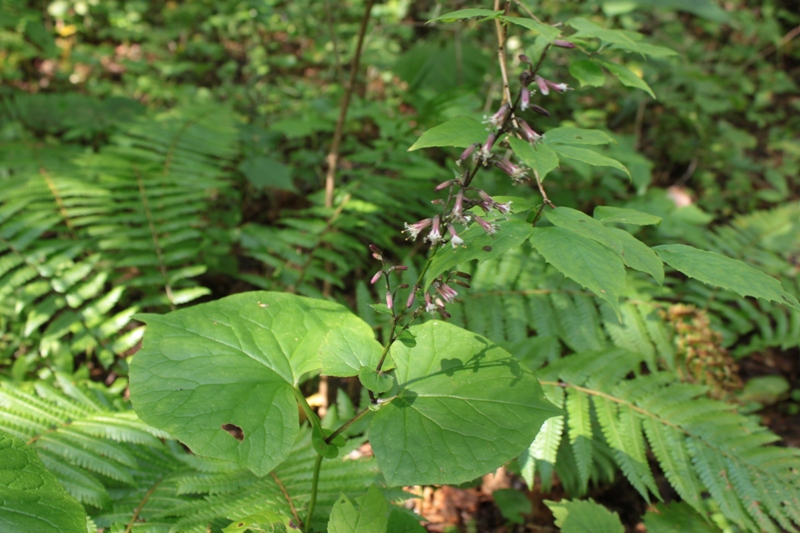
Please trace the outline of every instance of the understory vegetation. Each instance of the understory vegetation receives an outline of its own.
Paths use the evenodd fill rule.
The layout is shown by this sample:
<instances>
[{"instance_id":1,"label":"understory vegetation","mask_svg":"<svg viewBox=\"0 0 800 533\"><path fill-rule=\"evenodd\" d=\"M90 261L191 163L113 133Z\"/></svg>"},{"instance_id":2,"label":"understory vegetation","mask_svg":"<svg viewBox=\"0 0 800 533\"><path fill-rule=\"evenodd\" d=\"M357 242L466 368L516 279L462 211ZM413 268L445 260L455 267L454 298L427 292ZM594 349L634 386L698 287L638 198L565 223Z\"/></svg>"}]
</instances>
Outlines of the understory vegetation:
<instances>
[{"instance_id":1,"label":"understory vegetation","mask_svg":"<svg viewBox=\"0 0 800 533\"><path fill-rule=\"evenodd\" d=\"M27 532L523 532L778 532L800 530L800 87L800 14L789 0L496 1L492 2L209 0L3 0L0 4L0 530Z\"/></svg>"}]
</instances>

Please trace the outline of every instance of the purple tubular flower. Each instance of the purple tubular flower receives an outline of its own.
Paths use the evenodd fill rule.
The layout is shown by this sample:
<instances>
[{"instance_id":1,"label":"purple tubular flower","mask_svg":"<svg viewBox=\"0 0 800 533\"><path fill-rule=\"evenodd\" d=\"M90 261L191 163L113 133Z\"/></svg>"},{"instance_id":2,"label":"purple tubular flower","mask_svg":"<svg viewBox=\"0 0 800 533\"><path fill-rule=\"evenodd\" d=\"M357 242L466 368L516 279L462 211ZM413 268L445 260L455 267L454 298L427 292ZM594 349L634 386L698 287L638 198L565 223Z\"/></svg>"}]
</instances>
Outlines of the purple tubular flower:
<instances>
[{"instance_id":1,"label":"purple tubular flower","mask_svg":"<svg viewBox=\"0 0 800 533\"><path fill-rule=\"evenodd\" d=\"M573 43L568 41L562 40L555 40L551 42L555 46L563 48L571 49L576 47L577 46Z\"/></svg>"},{"instance_id":2,"label":"purple tubular flower","mask_svg":"<svg viewBox=\"0 0 800 533\"><path fill-rule=\"evenodd\" d=\"M393 309L393 297L391 293L387 291L385 296L386 300L386 304L389 309Z\"/></svg>"},{"instance_id":3,"label":"purple tubular flower","mask_svg":"<svg viewBox=\"0 0 800 533\"><path fill-rule=\"evenodd\" d=\"M544 95L548 95L550 91L550 88L547 83L545 79L538 75L536 75L535 80L540 90L540 92Z\"/></svg>"},{"instance_id":4,"label":"purple tubular flower","mask_svg":"<svg viewBox=\"0 0 800 533\"><path fill-rule=\"evenodd\" d=\"M511 177L514 182L519 182L523 181L528 178L526 169L513 164L508 159L504 159L504 160L496 162L496 166L505 172Z\"/></svg>"},{"instance_id":5,"label":"purple tubular flower","mask_svg":"<svg viewBox=\"0 0 800 533\"><path fill-rule=\"evenodd\" d=\"M452 225L448 224L448 230L451 236L450 243L454 249L458 247L464 245L464 240L460 237L458 235L455 229Z\"/></svg>"},{"instance_id":6,"label":"purple tubular flower","mask_svg":"<svg viewBox=\"0 0 800 533\"><path fill-rule=\"evenodd\" d=\"M506 215L510 213L512 209L510 209L512 201L510 201L506 203L495 203L495 206L501 214Z\"/></svg>"},{"instance_id":7,"label":"purple tubular flower","mask_svg":"<svg viewBox=\"0 0 800 533\"><path fill-rule=\"evenodd\" d=\"M494 128L500 128L504 121L509 108L509 104L507 103L501 106L498 111L485 121Z\"/></svg>"},{"instance_id":8,"label":"purple tubular flower","mask_svg":"<svg viewBox=\"0 0 800 533\"><path fill-rule=\"evenodd\" d=\"M379 271L375 273L375 275L371 278L370 283L371 284L375 284L380 278L383 273L383 270L379 270Z\"/></svg>"},{"instance_id":9,"label":"purple tubular flower","mask_svg":"<svg viewBox=\"0 0 800 533\"><path fill-rule=\"evenodd\" d=\"M491 235L496 233L498 229L496 225L488 222L478 216L474 216L475 219L485 232Z\"/></svg>"},{"instance_id":10,"label":"purple tubular flower","mask_svg":"<svg viewBox=\"0 0 800 533\"><path fill-rule=\"evenodd\" d=\"M448 187L452 185L454 181L455 180L448 180L446 181L441 183L434 188L434 191L439 191Z\"/></svg>"},{"instance_id":11,"label":"purple tubular flower","mask_svg":"<svg viewBox=\"0 0 800 533\"><path fill-rule=\"evenodd\" d=\"M436 309L440 314L446 318L451 318L451 316L445 309L445 305L443 301L439 298L437 297L435 300L436 308L438 309Z\"/></svg>"},{"instance_id":12,"label":"purple tubular flower","mask_svg":"<svg viewBox=\"0 0 800 533\"><path fill-rule=\"evenodd\" d=\"M447 285L442 283L436 283L435 289L440 296L447 302L453 302L458 295L457 291L456 291Z\"/></svg>"},{"instance_id":13,"label":"purple tubular flower","mask_svg":"<svg viewBox=\"0 0 800 533\"><path fill-rule=\"evenodd\" d=\"M432 222L432 219L428 218L415 223L410 225L407 223L404 224L406 229L402 232L407 232L412 240L415 240L420 233L426 228L430 226Z\"/></svg>"},{"instance_id":14,"label":"purple tubular flower","mask_svg":"<svg viewBox=\"0 0 800 533\"><path fill-rule=\"evenodd\" d=\"M520 97L520 110L524 111L530 107L530 90L526 87L522 87Z\"/></svg>"},{"instance_id":15,"label":"purple tubular flower","mask_svg":"<svg viewBox=\"0 0 800 533\"><path fill-rule=\"evenodd\" d=\"M547 85L551 89L559 93L562 93L572 89L565 83L556 83L549 80L544 80Z\"/></svg>"},{"instance_id":16,"label":"purple tubular flower","mask_svg":"<svg viewBox=\"0 0 800 533\"><path fill-rule=\"evenodd\" d=\"M442 241L442 236L440 230L440 218L438 214L433 218L432 228L425 240L431 243L432 246Z\"/></svg>"},{"instance_id":17,"label":"purple tubular flower","mask_svg":"<svg viewBox=\"0 0 800 533\"><path fill-rule=\"evenodd\" d=\"M472 154L476 148L480 144L472 144L465 149L457 161L456 164L460 166L462 162L466 161Z\"/></svg>"},{"instance_id":18,"label":"purple tubular flower","mask_svg":"<svg viewBox=\"0 0 800 533\"><path fill-rule=\"evenodd\" d=\"M409 268L407 266L403 265L397 265L390 268L394 271L405 271Z\"/></svg>"},{"instance_id":19,"label":"purple tubular flower","mask_svg":"<svg viewBox=\"0 0 800 533\"><path fill-rule=\"evenodd\" d=\"M529 57L523 54L520 54L519 57L520 61L524 63L531 64L533 64L532 63Z\"/></svg>"},{"instance_id":20,"label":"purple tubular flower","mask_svg":"<svg viewBox=\"0 0 800 533\"><path fill-rule=\"evenodd\" d=\"M528 141L532 143L536 142L542 137L533 130L529 124L523 120L519 119L518 122L520 125L523 136Z\"/></svg>"},{"instance_id":21,"label":"purple tubular flower","mask_svg":"<svg viewBox=\"0 0 800 533\"><path fill-rule=\"evenodd\" d=\"M549 111L548 111L544 108L535 104L531 104L530 108L537 113L541 115L549 117L550 115Z\"/></svg>"},{"instance_id":22,"label":"purple tubular flower","mask_svg":"<svg viewBox=\"0 0 800 533\"><path fill-rule=\"evenodd\" d=\"M477 157L481 162L486 163L490 159L491 155L491 151L493 146L496 139L496 135L494 133L490 133L487 138L482 147L477 155Z\"/></svg>"},{"instance_id":23,"label":"purple tubular flower","mask_svg":"<svg viewBox=\"0 0 800 533\"><path fill-rule=\"evenodd\" d=\"M452 211L452 215L457 219L463 218L463 206L464 194L462 188L457 194L453 210Z\"/></svg>"},{"instance_id":24,"label":"purple tubular flower","mask_svg":"<svg viewBox=\"0 0 800 533\"><path fill-rule=\"evenodd\" d=\"M409 295L406 303L406 307L407 309L413 306L415 299L417 287L415 286L414 286L411 291Z\"/></svg>"},{"instance_id":25,"label":"purple tubular flower","mask_svg":"<svg viewBox=\"0 0 800 533\"><path fill-rule=\"evenodd\" d=\"M437 309L436 305L432 303L432 301L431 297L429 293L425 293L425 311L431 313L433 313Z\"/></svg>"}]
</instances>

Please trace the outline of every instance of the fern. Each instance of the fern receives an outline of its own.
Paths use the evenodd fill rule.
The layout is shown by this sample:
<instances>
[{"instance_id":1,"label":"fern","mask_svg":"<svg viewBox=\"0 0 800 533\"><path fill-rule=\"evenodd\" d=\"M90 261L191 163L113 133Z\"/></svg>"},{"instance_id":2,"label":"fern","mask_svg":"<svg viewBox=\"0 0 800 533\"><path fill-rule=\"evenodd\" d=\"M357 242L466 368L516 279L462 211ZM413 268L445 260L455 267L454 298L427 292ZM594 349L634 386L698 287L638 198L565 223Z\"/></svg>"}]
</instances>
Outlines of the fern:
<instances>
[{"instance_id":1,"label":"fern","mask_svg":"<svg viewBox=\"0 0 800 533\"><path fill-rule=\"evenodd\" d=\"M177 110L154 118L139 118L114 136L111 144L96 153L71 144L50 145L23 132L19 139L0 145L0 317L0 353L5 359L16 353L19 375L40 356L51 357L61 369L71 371L73 355L95 355L106 367L139 341L144 330L131 324L131 316L141 308L174 306L186 303L210 292L194 280L207 269L195 261L204 254L221 257L226 249L205 231L210 221L205 214L229 176L227 166L236 154L236 131L231 113L222 107ZM36 123L35 107L27 99L17 98L6 103L21 122Z\"/></svg>"},{"instance_id":2,"label":"fern","mask_svg":"<svg viewBox=\"0 0 800 533\"><path fill-rule=\"evenodd\" d=\"M192 455L165 434L144 424L113 395L117 391L107 391L99 385L77 384L58 374L57 387L40 382L22 387L0 382L0 428L22 439L35 448L46 466L69 492L84 504L97 526L119 532L130 526L132 531L182 532L217 530L235 520L269 507L290 517L301 515L309 500L311 468L316 455L311 444L311 430L302 431L291 457L267 477L259 478L235 464ZM323 529L327 515L341 492L353 497L363 492L377 475L373 459L348 459L346 455L364 441L354 438L343 451L341 459L324 461L320 482L316 528Z\"/></svg>"},{"instance_id":3,"label":"fern","mask_svg":"<svg viewBox=\"0 0 800 533\"><path fill-rule=\"evenodd\" d=\"M539 374L545 389L566 390L567 413L561 438L556 433L548 438L559 443L559 453L570 454L571 460L557 463L556 468L560 475L576 469L580 476L561 475L569 492L580 494L587 490L586 466L570 469L570 463L583 465L605 455L594 439L600 438L612 452L613 461L644 499L661 498L647 454L651 450L664 475L683 500L701 513L707 512L703 498L705 492L710 494L728 519L747 530L764 531L796 530L800 523L797 511L800 493L797 471L800 466L800 454L797 450L770 446L778 437L749 419L734 412L732 406L705 398L705 387L681 383L669 372L657 372L620 381L628 373L638 374L640 366L645 359L644 355L618 350L583 353L566 357L544 368ZM600 430L588 423L586 405L590 405L590 412ZM576 445L579 437L592 445L588 454L586 444ZM536 458L536 468L546 460Z\"/></svg>"}]
</instances>

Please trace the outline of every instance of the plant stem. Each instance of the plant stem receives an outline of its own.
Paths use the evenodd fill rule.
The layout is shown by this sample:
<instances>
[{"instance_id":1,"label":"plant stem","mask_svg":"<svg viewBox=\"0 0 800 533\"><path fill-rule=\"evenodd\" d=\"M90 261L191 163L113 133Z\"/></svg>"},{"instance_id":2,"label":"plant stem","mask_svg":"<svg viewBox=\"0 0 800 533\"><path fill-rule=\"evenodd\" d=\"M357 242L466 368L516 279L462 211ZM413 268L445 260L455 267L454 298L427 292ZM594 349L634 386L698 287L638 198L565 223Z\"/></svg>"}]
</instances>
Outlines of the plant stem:
<instances>
[{"instance_id":1,"label":"plant stem","mask_svg":"<svg viewBox=\"0 0 800 533\"><path fill-rule=\"evenodd\" d=\"M346 430L353 424L365 416L369 411L369 409L364 409L356 415L351 419L346 422L327 437L325 439L326 444L330 444L333 440Z\"/></svg>"},{"instance_id":2,"label":"plant stem","mask_svg":"<svg viewBox=\"0 0 800 533\"><path fill-rule=\"evenodd\" d=\"M311 492L309 506L307 516L304 524L303 525L303 532L308 533L310 530L311 523L316 503L321 465L323 457L318 454L314 466Z\"/></svg>"}]
</instances>

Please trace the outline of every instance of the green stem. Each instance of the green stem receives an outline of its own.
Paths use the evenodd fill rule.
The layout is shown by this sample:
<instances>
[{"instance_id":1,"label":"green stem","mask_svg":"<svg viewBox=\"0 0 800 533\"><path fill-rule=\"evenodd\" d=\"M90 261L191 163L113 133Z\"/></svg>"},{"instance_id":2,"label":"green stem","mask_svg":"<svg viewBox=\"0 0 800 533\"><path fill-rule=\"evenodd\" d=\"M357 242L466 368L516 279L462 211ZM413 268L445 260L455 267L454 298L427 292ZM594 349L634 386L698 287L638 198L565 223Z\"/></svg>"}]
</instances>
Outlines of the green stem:
<instances>
[{"instance_id":1,"label":"green stem","mask_svg":"<svg viewBox=\"0 0 800 533\"><path fill-rule=\"evenodd\" d=\"M346 422L327 437L325 439L326 444L330 444L333 440L349 428L349 427L362 418L369 412L369 409L364 409L351 419Z\"/></svg>"},{"instance_id":2,"label":"green stem","mask_svg":"<svg viewBox=\"0 0 800 533\"><path fill-rule=\"evenodd\" d=\"M298 403L312 426L323 434L321 424L319 418L307 402L304 396L298 387L294 387L293 392L295 396Z\"/></svg>"},{"instance_id":3,"label":"green stem","mask_svg":"<svg viewBox=\"0 0 800 533\"><path fill-rule=\"evenodd\" d=\"M315 462L314 467L310 499L308 511L303 530L306 533L310 532L311 523L316 503L321 465L323 457L318 455Z\"/></svg>"}]
</instances>

